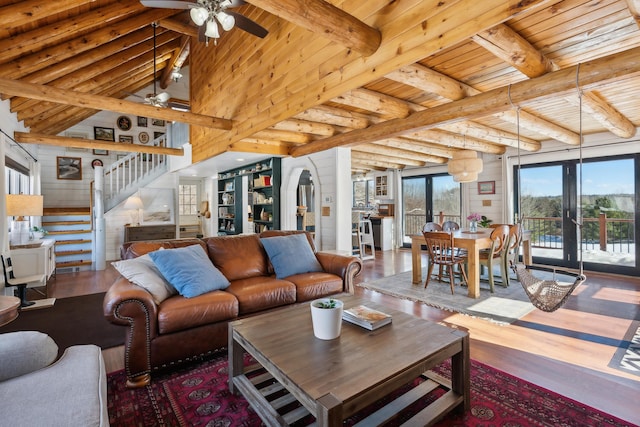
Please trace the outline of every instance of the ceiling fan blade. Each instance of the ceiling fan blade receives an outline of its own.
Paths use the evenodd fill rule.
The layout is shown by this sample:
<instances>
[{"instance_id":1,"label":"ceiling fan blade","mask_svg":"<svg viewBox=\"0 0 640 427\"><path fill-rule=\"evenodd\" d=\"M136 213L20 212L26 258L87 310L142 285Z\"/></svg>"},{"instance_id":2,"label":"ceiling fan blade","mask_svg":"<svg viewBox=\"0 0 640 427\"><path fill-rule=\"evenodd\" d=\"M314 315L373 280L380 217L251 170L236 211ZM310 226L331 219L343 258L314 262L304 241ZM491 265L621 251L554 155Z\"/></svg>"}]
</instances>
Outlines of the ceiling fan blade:
<instances>
[{"instance_id":1,"label":"ceiling fan blade","mask_svg":"<svg viewBox=\"0 0 640 427\"><path fill-rule=\"evenodd\" d=\"M180 1L170 0L140 0L141 4L146 7L160 8L177 9L189 9L193 7L197 7L196 3Z\"/></svg>"},{"instance_id":2,"label":"ceiling fan blade","mask_svg":"<svg viewBox=\"0 0 640 427\"><path fill-rule=\"evenodd\" d=\"M248 3L242 0L231 0L229 5L225 7L232 8L234 8L242 6Z\"/></svg>"},{"instance_id":3,"label":"ceiling fan blade","mask_svg":"<svg viewBox=\"0 0 640 427\"><path fill-rule=\"evenodd\" d=\"M264 38L268 34L267 30L255 22L248 18L238 13L231 11L227 10L226 13L233 16L235 19L235 26L243 30L260 38Z\"/></svg>"}]
</instances>

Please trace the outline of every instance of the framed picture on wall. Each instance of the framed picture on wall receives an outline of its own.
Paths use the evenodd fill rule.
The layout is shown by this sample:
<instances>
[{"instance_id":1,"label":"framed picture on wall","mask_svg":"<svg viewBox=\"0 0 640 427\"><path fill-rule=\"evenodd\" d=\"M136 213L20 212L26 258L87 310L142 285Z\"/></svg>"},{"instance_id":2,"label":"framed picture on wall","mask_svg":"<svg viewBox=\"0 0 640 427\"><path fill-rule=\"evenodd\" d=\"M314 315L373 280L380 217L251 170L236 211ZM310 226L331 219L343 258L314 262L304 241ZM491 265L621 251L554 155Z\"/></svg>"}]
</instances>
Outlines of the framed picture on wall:
<instances>
[{"instance_id":1,"label":"framed picture on wall","mask_svg":"<svg viewBox=\"0 0 640 427\"><path fill-rule=\"evenodd\" d=\"M138 127L147 127L148 123L148 121L147 117L145 117L137 116L137 123Z\"/></svg>"},{"instance_id":2,"label":"framed picture on wall","mask_svg":"<svg viewBox=\"0 0 640 427\"><path fill-rule=\"evenodd\" d=\"M478 194L495 194L495 181L484 181L482 182L478 182Z\"/></svg>"},{"instance_id":3,"label":"framed picture on wall","mask_svg":"<svg viewBox=\"0 0 640 427\"><path fill-rule=\"evenodd\" d=\"M109 151L108 150L100 149L93 149L93 154L96 155L108 155L109 153Z\"/></svg>"},{"instance_id":4,"label":"framed picture on wall","mask_svg":"<svg viewBox=\"0 0 640 427\"><path fill-rule=\"evenodd\" d=\"M152 119L152 125L157 126L165 126L165 120L159 119Z\"/></svg>"},{"instance_id":5,"label":"framed picture on wall","mask_svg":"<svg viewBox=\"0 0 640 427\"><path fill-rule=\"evenodd\" d=\"M119 135L119 142L128 143L133 143L133 136L131 135Z\"/></svg>"},{"instance_id":6,"label":"framed picture on wall","mask_svg":"<svg viewBox=\"0 0 640 427\"><path fill-rule=\"evenodd\" d=\"M98 127L94 127L94 139L98 140L109 141L115 141L115 137L114 128Z\"/></svg>"},{"instance_id":7,"label":"framed picture on wall","mask_svg":"<svg viewBox=\"0 0 640 427\"><path fill-rule=\"evenodd\" d=\"M82 180L81 158L76 157L57 156L57 179L64 180Z\"/></svg>"}]
</instances>

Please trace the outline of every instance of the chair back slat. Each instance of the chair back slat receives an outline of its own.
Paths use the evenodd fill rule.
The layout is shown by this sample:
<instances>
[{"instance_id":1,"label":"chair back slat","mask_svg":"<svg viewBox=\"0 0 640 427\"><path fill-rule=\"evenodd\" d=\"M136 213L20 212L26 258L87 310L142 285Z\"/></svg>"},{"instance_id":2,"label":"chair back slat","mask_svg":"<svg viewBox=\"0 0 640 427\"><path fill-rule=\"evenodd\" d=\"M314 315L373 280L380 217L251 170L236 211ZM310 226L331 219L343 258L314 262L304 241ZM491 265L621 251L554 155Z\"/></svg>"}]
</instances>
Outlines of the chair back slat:
<instances>
[{"instance_id":1,"label":"chair back slat","mask_svg":"<svg viewBox=\"0 0 640 427\"><path fill-rule=\"evenodd\" d=\"M15 279L14 275L13 270L12 262L10 257L5 257L4 255L0 255L0 257L2 261L4 276L5 283L9 283L9 279Z\"/></svg>"},{"instance_id":2,"label":"chair back slat","mask_svg":"<svg viewBox=\"0 0 640 427\"><path fill-rule=\"evenodd\" d=\"M445 231L452 231L459 230L460 228L459 224L457 222L453 221L445 221L442 225L442 230Z\"/></svg>"},{"instance_id":3,"label":"chair back slat","mask_svg":"<svg viewBox=\"0 0 640 427\"><path fill-rule=\"evenodd\" d=\"M422 231L425 232L442 231L442 227L437 223L433 222L427 222L423 227Z\"/></svg>"}]
</instances>

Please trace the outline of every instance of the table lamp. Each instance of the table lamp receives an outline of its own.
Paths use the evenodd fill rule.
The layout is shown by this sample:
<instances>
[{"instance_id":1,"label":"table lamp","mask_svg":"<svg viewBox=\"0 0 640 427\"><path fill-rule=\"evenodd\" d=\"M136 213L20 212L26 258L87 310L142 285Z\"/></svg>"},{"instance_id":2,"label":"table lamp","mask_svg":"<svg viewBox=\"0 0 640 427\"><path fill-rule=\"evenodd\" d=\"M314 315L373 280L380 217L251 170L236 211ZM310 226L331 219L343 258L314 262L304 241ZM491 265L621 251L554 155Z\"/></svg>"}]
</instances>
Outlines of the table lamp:
<instances>
[{"instance_id":1,"label":"table lamp","mask_svg":"<svg viewBox=\"0 0 640 427\"><path fill-rule=\"evenodd\" d=\"M29 233L30 224L29 219L24 217L33 216L43 216L43 195L6 194L6 215L16 217L12 222L11 231L11 236L10 240L12 245L23 245L28 243L30 232Z\"/></svg>"},{"instance_id":2,"label":"table lamp","mask_svg":"<svg viewBox=\"0 0 640 427\"><path fill-rule=\"evenodd\" d=\"M143 208L143 204L141 199L137 196L130 196L126 201L123 208L129 210L135 210L136 214L134 223L133 218L132 214L132 225L140 226L139 219L139 210Z\"/></svg>"}]
</instances>

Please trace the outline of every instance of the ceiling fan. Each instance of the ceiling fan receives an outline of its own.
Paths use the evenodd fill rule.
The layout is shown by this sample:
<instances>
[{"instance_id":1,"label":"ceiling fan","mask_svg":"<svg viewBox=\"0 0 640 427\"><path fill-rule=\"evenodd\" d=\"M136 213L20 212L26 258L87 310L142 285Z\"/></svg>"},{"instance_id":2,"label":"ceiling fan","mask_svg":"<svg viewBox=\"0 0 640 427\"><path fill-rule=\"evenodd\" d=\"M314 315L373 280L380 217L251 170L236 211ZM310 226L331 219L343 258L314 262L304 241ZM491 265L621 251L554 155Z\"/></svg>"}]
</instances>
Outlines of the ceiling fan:
<instances>
[{"instance_id":1,"label":"ceiling fan","mask_svg":"<svg viewBox=\"0 0 640 427\"><path fill-rule=\"evenodd\" d=\"M157 73L156 66L157 68L156 40L156 31L157 23L152 23L153 31L153 94L149 94L145 97L135 94L127 92L129 95L144 99L144 102L151 105L155 107L167 107L171 96L168 92L157 93L156 89Z\"/></svg>"},{"instance_id":2,"label":"ceiling fan","mask_svg":"<svg viewBox=\"0 0 640 427\"><path fill-rule=\"evenodd\" d=\"M173 0L140 0L141 4L147 7L177 9L190 9L190 16L193 22L200 28L199 35L200 41L207 41L212 38L216 44L217 40L220 36L220 31L218 25L225 31L230 31L234 26L263 39L269 33L266 29L250 19L236 12L229 10L246 4L244 0L196 0L196 2L189 2Z\"/></svg>"}]
</instances>

